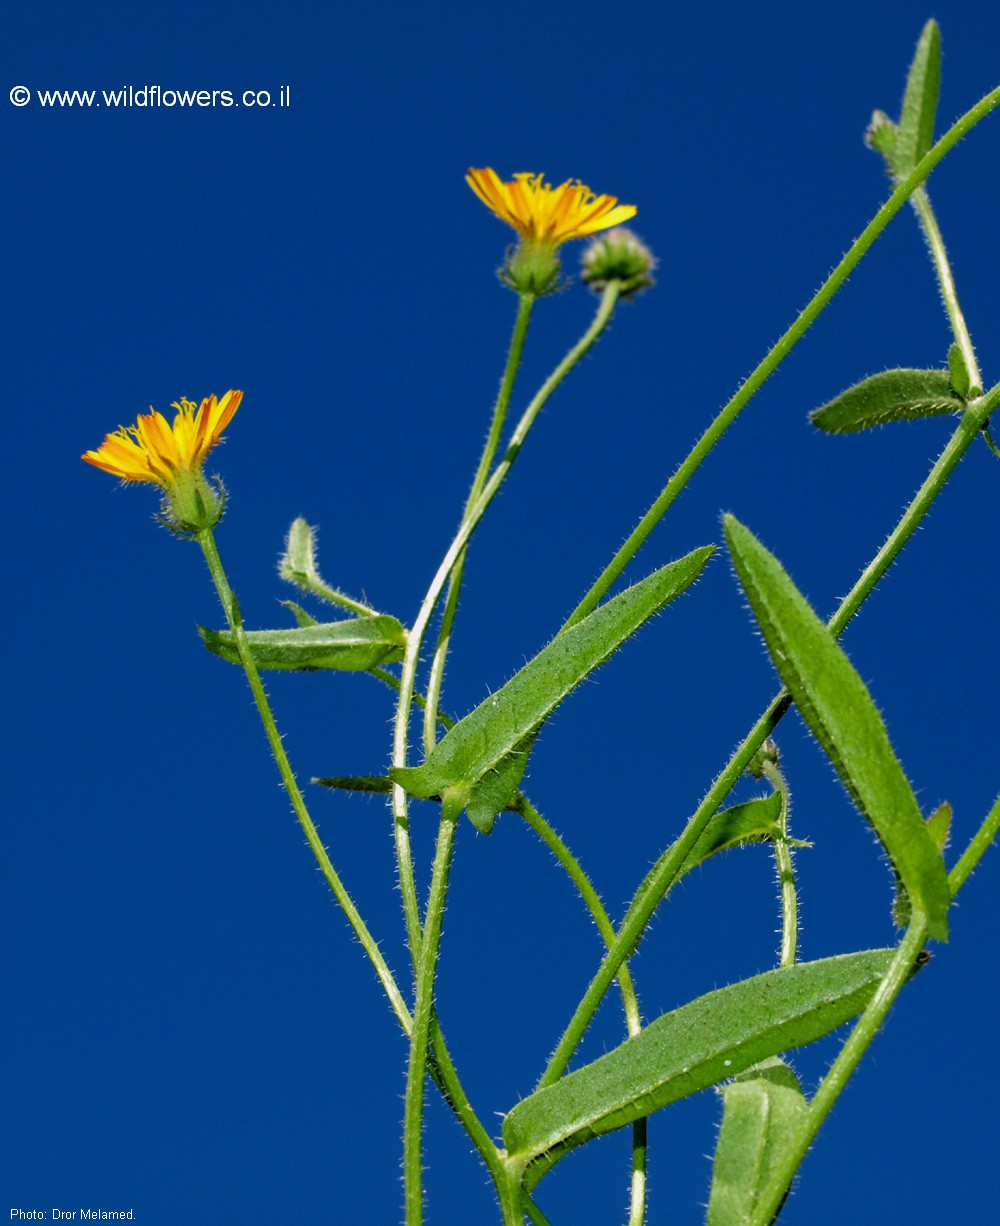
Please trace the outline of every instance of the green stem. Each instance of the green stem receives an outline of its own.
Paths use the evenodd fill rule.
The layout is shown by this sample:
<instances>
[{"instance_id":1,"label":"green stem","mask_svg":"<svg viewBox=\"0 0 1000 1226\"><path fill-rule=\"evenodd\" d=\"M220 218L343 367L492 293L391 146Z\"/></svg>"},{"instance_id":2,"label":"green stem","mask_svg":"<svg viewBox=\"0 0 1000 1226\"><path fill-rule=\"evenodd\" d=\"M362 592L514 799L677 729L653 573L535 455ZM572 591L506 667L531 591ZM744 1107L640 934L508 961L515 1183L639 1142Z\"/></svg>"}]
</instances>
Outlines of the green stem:
<instances>
[{"instance_id":1,"label":"green stem","mask_svg":"<svg viewBox=\"0 0 1000 1226\"><path fill-rule=\"evenodd\" d=\"M526 823L546 844L579 892L609 948L615 937L614 927L600 898L579 862L565 843L523 793L518 793L517 807ZM645 1220L647 1176L647 1129L645 1119L633 1124L632 1165L629 1226L642 1226ZM478 1133L473 1131L465 1114L473 1111L466 1098L464 1108L451 1101L451 1093L441 1089L449 1103L465 1125L499 1188L500 1184L497 1172L497 1150L477 1119L472 1114L472 1123L478 1127ZM618 974L628 1034L635 1035L641 1030L641 1017L634 985L627 965L623 965ZM398 693L400 681L386 670L376 667L368 671ZM545 1218L526 1195L523 1208L531 1221L545 1225ZM438 711L438 723L447 730L455 725L455 720L444 712ZM414 701L423 708L425 700L419 693L414 693ZM437 1058L436 1031L432 1029L432 1043Z\"/></svg>"},{"instance_id":2,"label":"green stem","mask_svg":"<svg viewBox=\"0 0 1000 1226\"><path fill-rule=\"evenodd\" d=\"M778 824L779 832L774 841L774 854L780 890L782 917L782 936L779 966L784 967L795 965L797 954L798 926L798 904L793 859L788 837L791 798L787 782L776 761L766 761L762 764L761 773L778 793L781 799L781 810Z\"/></svg>"},{"instance_id":3,"label":"green stem","mask_svg":"<svg viewBox=\"0 0 1000 1226\"><path fill-rule=\"evenodd\" d=\"M378 611L369 605L346 594L328 584L317 575L310 575L299 572L294 573L289 570L282 570L282 576L299 588L310 593L327 602L340 606L357 615L374 617L379 616Z\"/></svg>"},{"instance_id":4,"label":"green stem","mask_svg":"<svg viewBox=\"0 0 1000 1226\"><path fill-rule=\"evenodd\" d=\"M366 671L371 675L391 688L398 694L401 688L401 681L388 670L378 666L374 666ZM439 711L437 717L438 724L447 731L457 722L448 715ZM425 696L417 691L413 691L412 700L420 710L425 710L427 704Z\"/></svg>"},{"instance_id":5,"label":"green stem","mask_svg":"<svg viewBox=\"0 0 1000 1226\"><path fill-rule=\"evenodd\" d=\"M747 1226L770 1226L797 1170L827 1115L883 1023L902 989L912 974L928 933L926 917L916 912L875 995L862 1014L821 1084L781 1156L771 1178L759 1197Z\"/></svg>"},{"instance_id":6,"label":"green stem","mask_svg":"<svg viewBox=\"0 0 1000 1226\"><path fill-rule=\"evenodd\" d=\"M779 691L736 750L689 821L681 836L663 853L639 887L620 926L617 938L581 1001L549 1063L538 1086L550 1085L561 1076L593 1015L622 964L633 953L652 914L677 877L679 871L700 836L762 744L772 732L792 702L787 690ZM969 405L945 448L890 535L827 623L834 635L839 636L917 528L957 464L977 436L983 422L1000 401L1000 384L986 395Z\"/></svg>"},{"instance_id":7,"label":"green stem","mask_svg":"<svg viewBox=\"0 0 1000 1226\"><path fill-rule=\"evenodd\" d=\"M526 1212L533 1223L540 1223L544 1226L549 1225L527 1196L522 1193L520 1178L520 1172L503 1164L502 1169L502 1178L496 1182L496 1186L501 1210L503 1226L523 1226Z\"/></svg>"},{"instance_id":8,"label":"green stem","mask_svg":"<svg viewBox=\"0 0 1000 1226\"><path fill-rule=\"evenodd\" d=\"M926 190L922 185L914 191L911 200L929 248L938 278L942 297L954 337L961 350L966 368L969 372L971 384L971 396L982 394L983 383L971 338L958 298L955 282L942 236Z\"/></svg>"},{"instance_id":9,"label":"green stem","mask_svg":"<svg viewBox=\"0 0 1000 1226\"><path fill-rule=\"evenodd\" d=\"M424 927L417 960L415 1001L406 1087L404 1115L404 1185L406 1226L420 1226L423 1216L422 1166L422 1135L424 1088L428 1064L428 1050L433 1014L433 991L455 829L462 807L461 803L446 800L443 806Z\"/></svg>"},{"instance_id":10,"label":"green stem","mask_svg":"<svg viewBox=\"0 0 1000 1226\"><path fill-rule=\"evenodd\" d=\"M518 306L511 342L487 437L463 513L463 521L482 492L497 453L532 311L536 298L533 294L521 293L519 297ZM456 562L450 578L437 644L429 675L424 713L424 749L429 754L436 741L437 714L452 630L460 593L466 554L464 549Z\"/></svg>"},{"instance_id":11,"label":"green stem","mask_svg":"<svg viewBox=\"0 0 1000 1226\"><path fill-rule=\"evenodd\" d=\"M990 847L1000 828L1000 798L999 796L964 853L949 874L949 882L952 898L956 896L978 864L981 858Z\"/></svg>"},{"instance_id":12,"label":"green stem","mask_svg":"<svg viewBox=\"0 0 1000 1226\"><path fill-rule=\"evenodd\" d=\"M522 1197L525 1211L529 1219L533 1226L551 1226L546 1217L527 1193L522 1193Z\"/></svg>"},{"instance_id":13,"label":"green stem","mask_svg":"<svg viewBox=\"0 0 1000 1226\"><path fill-rule=\"evenodd\" d=\"M436 1018L431 1023L431 1046L435 1057L431 1072L444 1098L466 1130L491 1172L497 1177L501 1167L497 1148L476 1115L460 1081ZM311 820L296 807L296 812L323 872L346 913L361 943L378 970L381 959L377 946L355 910L344 889L343 896L338 892L339 879L318 839L310 836ZM251 686L284 781L295 806L295 795L302 799L284 753L278 732L276 743L271 737L271 726L277 731L262 684L258 690L251 677ZM412 1032L412 1017L392 979L391 973L385 968L384 973L392 983L392 989L385 987L403 1032L408 1038ZM216 572L211 558L209 564L225 609L227 599L233 599L220 561ZM259 674L250 654L248 676L253 672L259 685ZM233 619L228 619L238 643L237 629ZM384 679L393 683L397 680L386 672ZM282 761L291 779L290 787ZM210 546L216 559L214 541ZM372 669L376 676L384 671ZM237 620L239 607L234 604ZM386 983L382 972L378 976ZM275 743L281 750L280 758Z\"/></svg>"},{"instance_id":14,"label":"green stem","mask_svg":"<svg viewBox=\"0 0 1000 1226\"><path fill-rule=\"evenodd\" d=\"M606 287L592 322L584 334L545 381L517 424L505 451L478 498L465 516L432 581L408 637L399 683L399 696L395 718L392 765L404 767L407 761L409 720L414 699L416 672L427 627L442 591L457 561L515 461L535 420L553 393L598 339L609 321L620 294L620 282L614 281ZM421 939L421 927L409 841L407 797L402 788L394 785L392 799L398 867L409 941L415 963Z\"/></svg>"},{"instance_id":15,"label":"green stem","mask_svg":"<svg viewBox=\"0 0 1000 1226\"><path fill-rule=\"evenodd\" d=\"M609 916L598 894L582 866L562 839L523 794L519 798L518 808L527 825L540 837L570 878L588 909L601 936L609 949L613 946L616 934ZM632 1144L632 1167L628 1226L643 1226L646 1214L647 1163L647 1121L642 1119L633 1123ZM642 1028L638 999L628 965L623 963L618 973L628 1036L636 1036Z\"/></svg>"},{"instance_id":16,"label":"green stem","mask_svg":"<svg viewBox=\"0 0 1000 1226\"><path fill-rule=\"evenodd\" d=\"M314 826L291 768L258 671L247 641L237 601L231 589L211 530L198 537L230 627L274 756L297 817L322 871L382 982L404 1034L412 1035L413 1019L376 944L334 868ZM443 1095L475 1145L496 1180L501 1176L502 1170L497 1149L474 1112L455 1069L436 1018L431 1018L430 1035L434 1056L432 1072ZM395 682L390 673L385 676Z\"/></svg>"},{"instance_id":17,"label":"green stem","mask_svg":"<svg viewBox=\"0 0 1000 1226\"><path fill-rule=\"evenodd\" d=\"M229 584L211 528L197 535L227 619L273 755L294 811L308 843L336 899L373 966L402 1028L409 1034L412 1019L394 978L377 945L335 869L313 823L294 775L248 642L236 598Z\"/></svg>"},{"instance_id":18,"label":"green stem","mask_svg":"<svg viewBox=\"0 0 1000 1226\"><path fill-rule=\"evenodd\" d=\"M1000 458L1000 447L993 438L987 424L984 424L982 431L984 439L989 449L995 457Z\"/></svg>"},{"instance_id":19,"label":"green stem","mask_svg":"<svg viewBox=\"0 0 1000 1226\"><path fill-rule=\"evenodd\" d=\"M1000 383L982 397L970 402L943 451L888 538L842 602L828 624L834 635L839 636L900 552L926 514L969 447L981 431L983 424L1000 403Z\"/></svg>"},{"instance_id":20,"label":"green stem","mask_svg":"<svg viewBox=\"0 0 1000 1226\"><path fill-rule=\"evenodd\" d=\"M601 899L582 866L559 835L525 796L521 795L517 804L523 819L549 849L572 882L586 906L605 944L609 946L615 941L615 930ZM629 1036L637 1035L641 1029L641 1017L635 988L628 966L622 966L618 975L627 1029Z\"/></svg>"},{"instance_id":21,"label":"green stem","mask_svg":"<svg viewBox=\"0 0 1000 1226\"><path fill-rule=\"evenodd\" d=\"M819 316L897 212L942 159L966 133L1000 102L1000 87L996 87L960 118L934 145L906 178L902 180L852 245L809 303L704 432L630 535L569 617L564 628L576 623L594 609L641 547L712 449L749 401L777 368ZM973 353L971 371L978 371ZM952 289L951 301L958 307Z\"/></svg>"},{"instance_id":22,"label":"green stem","mask_svg":"<svg viewBox=\"0 0 1000 1226\"><path fill-rule=\"evenodd\" d=\"M444 1099L469 1136L495 1181L499 1178L502 1166L498 1149L478 1118L465 1092L446 1045L436 1012L432 1017L429 1031L432 1058L429 1063L429 1071Z\"/></svg>"}]
</instances>

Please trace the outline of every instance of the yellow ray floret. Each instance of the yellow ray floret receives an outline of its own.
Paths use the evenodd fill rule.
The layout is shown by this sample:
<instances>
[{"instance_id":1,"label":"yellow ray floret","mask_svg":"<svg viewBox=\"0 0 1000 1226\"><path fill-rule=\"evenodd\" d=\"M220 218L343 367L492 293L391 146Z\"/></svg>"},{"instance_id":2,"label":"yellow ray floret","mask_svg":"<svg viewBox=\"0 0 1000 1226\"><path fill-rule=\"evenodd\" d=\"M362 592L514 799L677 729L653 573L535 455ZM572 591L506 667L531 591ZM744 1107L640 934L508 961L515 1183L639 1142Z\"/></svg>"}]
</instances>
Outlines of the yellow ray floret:
<instances>
[{"instance_id":1,"label":"yellow ray floret","mask_svg":"<svg viewBox=\"0 0 1000 1226\"><path fill-rule=\"evenodd\" d=\"M516 174L512 182L502 182L493 168L469 169L466 179L473 191L501 220L512 226L524 241L555 246L566 241L583 237L620 224L636 215L636 206L619 204L616 197L595 194L578 182L567 181L556 187L544 183L544 175L525 172Z\"/></svg>"},{"instance_id":2,"label":"yellow ray floret","mask_svg":"<svg viewBox=\"0 0 1000 1226\"><path fill-rule=\"evenodd\" d=\"M152 483L167 489L176 473L199 470L208 453L217 443L239 406L243 395L242 391L229 390L220 400L213 395L204 399L199 406L186 399L173 403L177 413L172 425L158 411L138 415L135 426L123 427L108 435L98 449L87 451L81 459L126 481Z\"/></svg>"}]
</instances>

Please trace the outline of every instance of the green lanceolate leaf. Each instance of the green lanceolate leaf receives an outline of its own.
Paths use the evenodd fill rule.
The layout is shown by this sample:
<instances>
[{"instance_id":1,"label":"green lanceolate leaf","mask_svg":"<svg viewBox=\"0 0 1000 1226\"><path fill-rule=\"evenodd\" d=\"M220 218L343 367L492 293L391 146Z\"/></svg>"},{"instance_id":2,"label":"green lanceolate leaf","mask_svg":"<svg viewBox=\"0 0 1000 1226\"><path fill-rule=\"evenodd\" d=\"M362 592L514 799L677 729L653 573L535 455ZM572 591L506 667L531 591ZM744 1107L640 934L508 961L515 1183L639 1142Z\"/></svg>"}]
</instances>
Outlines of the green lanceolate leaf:
<instances>
[{"instance_id":1,"label":"green lanceolate leaf","mask_svg":"<svg viewBox=\"0 0 1000 1226\"><path fill-rule=\"evenodd\" d=\"M666 566L596 609L584 619L559 635L498 691L452 728L419 767L393 768L389 775L412 795L423 798L446 794L463 794L479 829L488 830L496 814L505 807L520 782L531 743L545 719L580 682L614 653L645 622L694 582L715 550L708 545Z\"/></svg>"},{"instance_id":2,"label":"green lanceolate leaf","mask_svg":"<svg viewBox=\"0 0 1000 1226\"><path fill-rule=\"evenodd\" d=\"M724 1102L723 1118L715 1153L712 1184L706 1226L743 1226L750 1218L760 1192L766 1187L783 1151L796 1132L808 1107L799 1082L791 1068L779 1059L773 1058L754 1066L720 1089Z\"/></svg>"},{"instance_id":3,"label":"green lanceolate leaf","mask_svg":"<svg viewBox=\"0 0 1000 1226\"><path fill-rule=\"evenodd\" d=\"M367 670L378 664L401 660L407 639L403 626L393 616L382 615L336 622L302 626L290 629L254 631L246 633L257 668L282 670L327 669L349 671ZM232 633L227 631L218 632L199 626L199 632L208 650L231 662L239 663L239 657Z\"/></svg>"},{"instance_id":4,"label":"green lanceolate leaf","mask_svg":"<svg viewBox=\"0 0 1000 1226\"><path fill-rule=\"evenodd\" d=\"M843 955L771 971L708 994L661 1017L608 1054L529 1096L512 1109L502 1124L508 1153L527 1162L553 1150L563 1151L642 1118L671 1103L720 1082L773 1055L817 1040L860 1013L872 998L896 951L888 949Z\"/></svg>"},{"instance_id":5,"label":"green lanceolate leaf","mask_svg":"<svg viewBox=\"0 0 1000 1226\"><path fill-rule=\"evenodd\" d=\"M923 28L909 72L893 154L893 169L899 179L905 178L932 146L934 125L940 85L941 52L939 28L935 20L929 20Z\"/></svg>"},{"instance_id":6,"label":"green lanceolate leaf","mask_svg":"<svg viewBox=\"0 0 1000 1226\"><path fill-rule=\"evenodd\" d=\"M927 917L931 936L946 940L950 895L944 862L925 825L915 795L892 748L885 725L866 688L826 625L819 619L778 562L743 525L728 515L724 526L737 572L775 666L811 731L832 762L857 807L875 829L911 899Z\"/></svg>"},{"instance_id":7,"label":"green lanceolate leaf","mask_svg":"<svg viewBox=\"0 0 1000 1226\"><path fill-rule=\"evenodd\" d=\"M953 389L950 371L939 370L894 369L868 377L810 414L810 419L820 430L836 434L854 432L891 422L943 415L962 411L966 405Z\"/></svg>"}]
</instances>

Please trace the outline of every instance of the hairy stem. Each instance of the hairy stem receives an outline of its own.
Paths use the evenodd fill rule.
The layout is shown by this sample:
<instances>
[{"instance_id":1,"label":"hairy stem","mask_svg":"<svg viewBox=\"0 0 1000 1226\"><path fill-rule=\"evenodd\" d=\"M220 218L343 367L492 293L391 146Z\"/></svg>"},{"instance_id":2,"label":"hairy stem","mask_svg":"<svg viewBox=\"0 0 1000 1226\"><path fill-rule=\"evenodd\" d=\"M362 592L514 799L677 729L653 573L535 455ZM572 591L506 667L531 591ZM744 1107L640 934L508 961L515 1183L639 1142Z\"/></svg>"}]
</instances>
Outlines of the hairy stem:
<instances>
[{"instance_id":1,"label":"hairy stem","mask_svg":"<svg viewBox=\"0 0 1000 1226\"><path fill-rule=\"evenodd\" d=\"M961 350L965 364L970 376L972 395L980 395L983 389L982 379L971 338L958 298L955 282L942 236L925 187L921 186L914 191L911 201L927 243L936 272L942 297L954 337Z\"/></svg>"},{"instance_id":2,"label":"hairy stem","mask_svg":"<svg viewBox=\"0 0 1000 1226\"><path fill-rule=\"evenodd\" d=\"M409 635L400 676L393 745L393 766L400 767L407 765L409 720L414 701L416 673L424 637L435 607L457 561L515 461L534 422L551 395L597 340L609 322L620 293L620 282L614 281L606 288L593 321L581 338L552 372L521 417L503 455L476 501L465 516L432 580ZM393 785L392 800L397 857L409 943L416 964L421 937L421 925L410 849L407 795L400 786Z\"/></svg>"},{"instance_id":3,"label":"hairy stem","mask_svg":"<svg viewBox=\"0 0 1000 1226\"><path fill-rule=\"evenodd\" d=\"M953 899L958 893L993 842L1000 828L1000 797L998 797L964 853L951 871L948 879Z\"/></svg>"},{"instance_id":4,"label":"hairy stem","mask_svg":"<svg viewBox=\"0 0 1000 1226\"><path fill-rule=\"evenodd\" d=\"M420 1226L423 1219L422 1157L422 1136L424 1089L428 1065L428 1046L433 1015L433 990L456 823L462 807L446 801L443 806L423 934L416 969L416 991L404 1107L404 1186L406 1226Z\"/></svg>"},{"instance_id":5,"label":"hairy stem","mask_svg":"<svg viewBox=\"0 0 1000 1226\"><path fill-rule=\"evenodd\" d=\"M608 948L613 946L616 934L609 916L596 890L579 862L562 839L523 794L519 796L518 807L524 820L550 850L575 886ZM646 1213L647 1161L647 1121L641 1118L632 1125L632 1166L628 1226L642 1226ZM637 995L628 965L623 964L618 973L628 1036L636 1036L642 1028Z\"/></svg>"},{"instance_id":6,"label":"hairy stem","mask_svg":"<svg viewBox=\"0 0 1000 1226\"><path fill-rule=\"evenodd\" d=\"M536 295L523 293L519 295L518 309L509 351L486 441L463 513L463 521L481 494L497 453L534 303ZM435 651L428 679L423 731L425 753L429 753L436 742L437 715L452 630L460 593L466 554L464 549L456 561L451 575Z\"/></svg>"},{"instance_id":7,"label":"hairy stem","mask_svg":"<svg viewBox=\"0 0 1000 1226\"><path fill-rule=\"evenodd\" d=\"M394 978L377 945L335 869L313 823L290 764L246 636L237 600L229 584L212 531L208 528L197 535L226 617L263 726L283 783L306 839L335 897L373 966L404 1032L410 1033L412 1019Z\"/></svg>"},{"instance_id":8,"label":"hairy stem","mask_svg":"<svg viewBox=\"0 0 1000 1226\"><path fill-rule=\"evenodd\" d=\"M790 793L786 779L776 761L765 761L762 766L762 775L778 793L781 799L781 810L779 820L779 833L774 840L774 854L780 892L782 917L782 934L779 966L794 966L797 957L798 935L798 904L793 859L788 837L790 812Z\"/></svg>"}]
</instances>

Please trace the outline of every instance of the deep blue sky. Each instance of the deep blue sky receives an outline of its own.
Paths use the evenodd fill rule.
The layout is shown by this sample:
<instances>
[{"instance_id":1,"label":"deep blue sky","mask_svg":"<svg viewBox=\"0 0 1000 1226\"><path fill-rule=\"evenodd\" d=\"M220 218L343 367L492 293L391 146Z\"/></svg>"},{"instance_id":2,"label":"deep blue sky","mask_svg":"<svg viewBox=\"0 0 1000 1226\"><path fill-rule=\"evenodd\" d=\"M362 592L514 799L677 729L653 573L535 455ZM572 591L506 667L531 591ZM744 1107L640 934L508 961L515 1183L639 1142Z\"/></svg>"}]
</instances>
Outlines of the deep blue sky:
<instances>
[{"instance_id":1,"label":"deep blue sky","mask_svg":"<svg viewBox=\"0 0 1000 1226\"><path fill-rule=\"evenodd\" d=\"M1000 22L988 4L317 6L8 4L2 110L6 139L8 746L4 927L6 1103L1 1210L132 1206L145 1226L172 1222L392 1223L400 1219L399 1145L405 1051L356 943L329 899L278 786L241 674L200 647L194 625L221 619L199 556L152 521L153 490L118 488L77 456L151 404L245 388L247 398L214 462L232 495L218 538L249 623L283 625L278 550L296 514L321 525L321 566L333 582L410 621L454 527L486 426L515 304L493 275L510 234L472 197L461 176L470 164L578 178L640 207L635 227L659 255L658 286L620 314L593 356L552 402L475 542L448 683L446 705L468 711L545 643L698 434L798 311L887 193L879 160L861 144L870 110L896 109L919 26L931 14L943 27L945 66L939 129L1000 81ZM946 419L841 439L817 435L805 414L857 378L896 365L942 364L950 337L912 215L895 221L825 316L745 414L678 504L630 573L633 579L720 534L719 512L732 510L777 552L820 612L829 613L899 516L951 429ZM775 688L768 664L725 558L570 701L546 729L527 786L591 871L614 916ZM993 1199L995 1012L1000 1004L992 960L1000 859L989 856L953 915L953 940L908 990L808 1161L782 1221L807 1226L985 1219ZM997 793L995 612L1000 598L994 524L1000 465L976 445L917 537L844 640L868 680L923 805L955 805L954 847L961 850ZM532 837L506 816L489 840L461 828L442 956L439 1005L456 1059L486 1119L499 1118L532 1084L594 969L601 949L592 925ZM772 868L762 847L731 855L694 876L664 906L635 966L646 1016L774 965L777 921ZM797 833L816 847L799 855L805 958L892 943L889 876L865 827L796 717L781 726ZM996 378L1000 117L978 128L931 179L932 191L988 383ZM299 774L379 773L388 757L390 702L368 678L347 675L281 675L268 683ZM322 834L401 977L405 966L389 824L381 801L310 793ZM651 1224L700 1222L719 1106L707 1093L656 1116L651 1125ZM491 1193L463 1135L432 1099L426 1149L428 1222L451 1226L494 1221ZM621 1220L628 1144L621 1135L581 1149L553 1175L540 1197L554 1223L602 1224ZM290 90L290 107L15 109L7 90L163 88ZM585 325L594 302L580 285L539 305L516 408ZM615 1001L587 1036L590 1058L621 1040ZM794 1060L811 1089L832 1057L829 1045ZM433 811L418 811L415 846L426 861Z\"/></svg>"}]
</instances>

